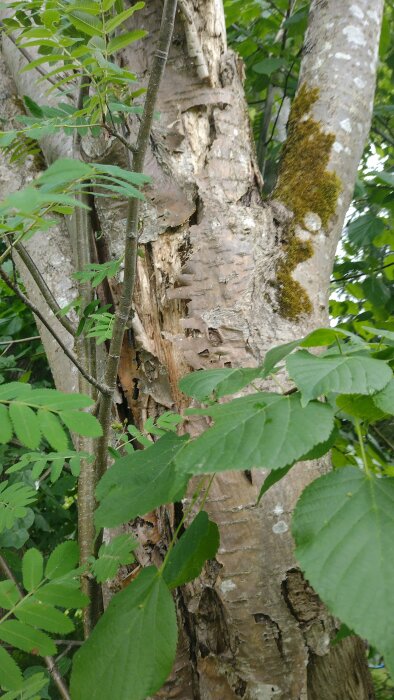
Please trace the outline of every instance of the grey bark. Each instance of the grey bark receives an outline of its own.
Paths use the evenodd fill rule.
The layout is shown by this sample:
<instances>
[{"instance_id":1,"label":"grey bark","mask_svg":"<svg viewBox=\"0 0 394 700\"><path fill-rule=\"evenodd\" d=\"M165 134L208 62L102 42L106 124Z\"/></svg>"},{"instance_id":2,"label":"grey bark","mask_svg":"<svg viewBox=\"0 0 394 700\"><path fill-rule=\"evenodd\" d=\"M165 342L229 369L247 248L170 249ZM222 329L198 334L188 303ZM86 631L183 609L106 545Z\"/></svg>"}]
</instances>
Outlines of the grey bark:
<instances>
[{"instance_id":1,"label":"grey bark","mask_svg":"<svg viewBox=\"0 0 394 700\"><path fill-rule=\"evenodd\" d=\"M257 364L271 346L299 337L328 322L328 284L338 239L353 190L357 167L370 124L383 0L377 0L371 10L369 0L316 0L312 2L306 52L303 59L301 81L321 89L312 113L324 130L336 135L329 166L339 174L343 184L335 215L324 229L318 223L314 234L305 228L303 236L313 239L314 257L298 266L294 274L313 301L312 313L291 321L280 316L276 290L276 268L283 255L280 243L291 213L279 202L261 203L261 183L254 156L242 86L242 66L235 54L227 49L222 4L217 0L185 2L186 10L177 23L172 51L159 97L160 120L154 127L145 171L154 178L144 208L142 240L146 257L138 259L132 346L125 342L119 377L136 424L166 408L182 409L186 403L176 386L180 377L191 369ZM350 640L332 650L329 643L337 625L303 579L295 563L289 527L292 509L303 487L327 467L306 462L292 469L287 478L269 490L258 507L254 504L265 474L254 471L251 484L241 472L216 476L206 506L221 531L221 544L216 560L201 579L178 594L182 632L174 675L157 697L185 700L271 700L365 700L373 696L359 643ZM112 256L120 253L126 215L125 206L100 202L97 209ZM122 57L145 82L151 46L141 41ZM145 542L154 559L160 554L160 538L166 538L164 519L150 514ZM160 3L152 2L144 10L144 23L153 41L158 31ZM189 57L185 25L193 23L202 51ZM125 154L116 147L109 147L102 158L121 161ZM44 271L56 250L49 247L41 252ZM33 88L14 75L20 92L34 95ZM46 278L56 297L57 274L53 269ZM9 68L16 62L12 48L6 47ZM209 72L209 80L198 77L204 62ZM58 147L51 142L47 148L51 159ZM68 267L72 265L71 245L65 254ZM51 358L51 341L44 338ZM70 368L64 365L62 380Z\"/></svg>"}]
</instances>

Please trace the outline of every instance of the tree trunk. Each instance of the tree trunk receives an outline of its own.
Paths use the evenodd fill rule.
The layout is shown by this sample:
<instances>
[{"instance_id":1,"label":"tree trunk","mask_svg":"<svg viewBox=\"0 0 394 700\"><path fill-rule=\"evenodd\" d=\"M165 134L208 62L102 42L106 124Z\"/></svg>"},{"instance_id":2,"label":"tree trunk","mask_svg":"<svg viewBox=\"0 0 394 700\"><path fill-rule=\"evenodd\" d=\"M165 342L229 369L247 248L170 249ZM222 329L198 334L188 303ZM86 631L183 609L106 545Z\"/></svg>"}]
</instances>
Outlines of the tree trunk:
<instances>
[{"instance_id":1,"label":"tree trunk","mask_svg":"<svg viewBox=\"0 0 394 700\"><path fill-rule=\"evenodd\" d=\"M192 369L256 365L271 346L289 341L328 323L328 286L337 243L352 195L357 170L371 118L383 0L376 0L372 11L368 0L316 0L312 1L298 96L293 105L278 184L271 202L262 202L260 176L256 166L242 84L242 63L227 47L222 4L217 0L195 0L187 6L194 25L179 15L173 46L159 98L160 120L155 123L145 171L154 179L147 193L141 237L145 257L139 258L134 320L124 346L119 377L122 390L136 425L168 408L179 410L186 404L177 387L179 378ZM174 674L157 697L184 700L302 700L365 700L373 697L361 642L351 639L335 647L329 647L337 625L302 576L294 560L290 524L291 512L303 488L328 465L309 463L297 465L255 505L265 473L223 473L215 477L205 508L220 527L221 543L217 557L199 580L178 593L181 637ZM150 33L151 43L139 42L122 59L145 81L160 19L161 2L148 2L143 23ZM125 207L98 200L95 208L111 256L120 255L124 233ZM53 263L64 234L53 232L50 246L40 248L40 268L59 298L58 273ZM30 74L17 75L15 49L4 40L4 55L20 94L34 94ZM61 387L71 381L70 366L52 363ZM97 159L122 160L124 154L109 144ZM159 551L158 532L148 542L155 558ZM72 267L71 243L63 253L65 267ZM86 141L83 148L95 158L97 145ZM46 146L51 158L59 145L52 141ZM52 360L50 339L44 339ZM30 294L34 285L25 277Z\"/></svg>"}]
</instances>

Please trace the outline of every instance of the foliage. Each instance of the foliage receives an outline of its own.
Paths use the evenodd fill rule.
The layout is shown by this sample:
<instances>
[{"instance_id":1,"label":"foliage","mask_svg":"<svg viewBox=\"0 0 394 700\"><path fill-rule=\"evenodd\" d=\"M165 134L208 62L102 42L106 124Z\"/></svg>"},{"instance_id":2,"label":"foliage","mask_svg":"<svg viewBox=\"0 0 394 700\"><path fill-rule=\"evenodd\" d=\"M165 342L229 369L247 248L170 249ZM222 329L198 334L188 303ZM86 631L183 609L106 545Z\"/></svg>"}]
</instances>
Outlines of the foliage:
<instances>
[{"instance_id":1,"label":"foliage","mask_svg":"<svg viewBox=\"0 0 394 700\"><path fill-rule=\"evenodd\" d=\"M259 367L195 372L181 380L180 390L203 405L179 415L167 412L141 427L118 425L116 447L110 448L115 461L96 486L97 555L79 568L75 518L76 478L91 466L95 455L80 449L74 435L97 439L103 434L95 402L87 396L29 385L27 373L17 380L19 356L6 353L0 372L0 442L7 446L8 478L0 483L0 548L4 580L0 581L0 638L7 647L0 645L0 682L6 699L48 697L48 673L31 661L58 654L56 633L81 641L81 609L89 603L79 584L94 580L99 584L116 577L120 566L132 568L132 583L116 593L89 637L65 667L74 700L142 700L159 689L172 669L177 643L176 616L172 590L193 580L219 549L219 531L203 508L216 471L263 468L269 471L257 501L299 461L317 459L333 448L334 472L319 477L303 492L294 513L293 530L300 566L332 613L380 649L390 670L394 672L393 635L386 611L392 607L393 469L380 436L393 411L393 347L392 300L388 282L392 281L390 242L392 167L387 161L384 172L369 172L365 156L351 221L347 226L343 254L333 275L337 282L332 314L342 323L336 329L322 329L269 351ZM23 51L37 50L38 54L23 70L51 66L43 77L58 100L56 107L23 98L27 112L12 129L0 133L0 143L12 159L37 153L37 140L55 133L72 138L110 136L124 144L128 115L140 115L142 109L132 101L145 90L136 86L136 76L118 64L116 52L145 36L145 30L127 27L127 22L143 5L142 1L124 10L116 0L43 3L39 0L17 0L8 4L14 12L3 24ZM292 13L286 0L227 1L226 6L230 37L246 60L247 88L261 169L266 172L267 193L275 186L281 141L277 122L286 98L294 97L309 3L299 2ZM0 205L0 231L4 239L1 262L12 253L12 246L53 225L53 217L88 209L89 196L143 200L142 187L150 180L145 175L104 163L62 158L51 165L20 192L11 194ZM133 559L138 542L125 533L101 544L102 529L118 526L161 506L182 500L192 477L198 477L195 492L175 530L161 566L139 570ZM87 265L75 274L76 281L96 289L92 302L83 308L81 298L72 305L79 318L75 335L102 343L112 339L115 317L110 307L101 305L97 288L120 271L123 259ZM380 74L376 122L384 121L385 134L374 146L383 162L392 116L388 99L389 44L383 36L381 51L387 65ZM0 319L7 340L26 326L20 306L11 317L0 307ZM194 419L209 419L209 427L196 438L186 431ZM90 86L77 105L70 98L78 85ZM267 392L261 383L274 374L279 391ZM221 403L220 398L234 395L247 386L246 395ZM268 128L257 105L264 103L269 112ZM285 372L292 389L280 389ZM374 280L369 273L378 266L380 275ZM7 260L4 268L12 274L12 261ZM321 348L318 356L307 348Z\"/></svg>"}]
</instances>

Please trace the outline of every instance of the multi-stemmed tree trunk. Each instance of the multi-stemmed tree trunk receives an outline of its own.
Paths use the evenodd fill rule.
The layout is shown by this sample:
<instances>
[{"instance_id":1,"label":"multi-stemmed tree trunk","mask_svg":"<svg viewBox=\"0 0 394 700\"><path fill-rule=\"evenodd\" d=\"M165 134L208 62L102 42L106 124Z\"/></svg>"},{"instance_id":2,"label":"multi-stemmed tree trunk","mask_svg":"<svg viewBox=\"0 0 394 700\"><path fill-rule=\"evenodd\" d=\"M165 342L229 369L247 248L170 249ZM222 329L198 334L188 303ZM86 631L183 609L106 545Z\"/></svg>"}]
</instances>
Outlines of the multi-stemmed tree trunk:
<instances>
[{"instance_id":1,"label":"multi-stemmed tree trunk","mask_svg":"<svg viewBox=\"0 0 394 700\"><path fill-rule=\"evenodd\" d=\"M271 346L292 340L328 323L328 287L337 243L352 195L357 170L371 118L383 0L312 0L303 56L299 92L293 106L278 184L271 201L261 201L261 178L256 165L242 85L243 64L227 46L222 3L218 0L183 0L177 21L173 44L159 96L160 119L154 123L145 170L153 179L146 192L140 242L145 254L139 258L134 317L124 343L119 376L119 397L137 425L167 409L180 410L186 404L177 387L178 379L192 369L255 365ZM215 477L205 508L220 527L221 543L218 554L201 579L177 594L181 632L175 673L157 697L184 700L271 700L365 700L373 696L364 662L363 643L352 638L330 648L336 624L301 575L294 559L290 525L291 512L301 490L326 466L308 462L297 466L255 506L264 474L223 473ZM67 227L61 222L56 230L34 237L29 246L30 253L62 307L73 297L74 252ZM100 229L99 261L120 254L126 213L123 206L96 201L92 217L92 230ZM7 117L15 110L12 91L38 98L30 74L17 75L24 60L9 40L3 40L2 86ZM143 10L143 25L150 35L121 56L145 82L160 20L161 2L154 0ZM77 384L76 373L49 335L42 334L57 386L68 391ZM166 519L149 514L144 533L146 560L160 556L160 537L165 537ZM108 141L98 154L96 143L83 141L83 149L91 159L119 161L125 156ZM41 145L48 161L73 151L70 141L48 138ZM2 166L1 189L20 186L30 172L16 165L10 173ZM21 264L21 270L31 299L46 308L34 283ZM116 302L120 284L106 290L107 300ZM70 346L74 340L60 327L59 331Z\"/></svg>"}]
</instances>

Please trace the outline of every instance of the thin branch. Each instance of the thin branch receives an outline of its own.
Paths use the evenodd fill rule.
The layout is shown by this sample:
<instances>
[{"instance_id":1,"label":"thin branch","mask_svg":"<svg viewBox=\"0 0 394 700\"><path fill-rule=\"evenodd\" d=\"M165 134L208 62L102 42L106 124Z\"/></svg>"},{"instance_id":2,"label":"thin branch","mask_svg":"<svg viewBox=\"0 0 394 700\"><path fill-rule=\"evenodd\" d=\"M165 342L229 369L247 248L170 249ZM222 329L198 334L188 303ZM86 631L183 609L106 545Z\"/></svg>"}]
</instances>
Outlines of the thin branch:
<instances>
[{"instance_id":1,"label":"thin branch","mask_svg":"<svg viewBox=\"0 0 394 700\"><path fill-rule=\"evenodd\" d=\"M80 363L75 355L70 351L42 313L38 308L19 288L9 277L1 267L0 270L0 276L7 285L34 314L43 324L51 334L71 362L75 365L86 381L97 389L104 395L111 395L109 387L101 383L88 373Z\"/></svg>"},{"instance_id":2,"label":"thin branch","mask_svg":"<svg viewBox=\"0 0 394 700\"><path fill-rule=\"evenodd\" d=\"M54 659L50 656L44 656L46 666L56 685L63 700L71 700L71 697L62 677L57 667ZM4 558L0 554L0 567L8 579L13 582L17 589L19 594L24 597L23 589L20 586Z\"/></svg>"},{"instance_id":3,"label":"thin branch","mask_svg":"<svg viewBox=\"0 0 394 700\"><path fill-rule=\"evenodd\" d=\"M111 135L119 140L130 152L134 154L136 151L136 147L128 142L119 132L113 129L106 123L104 123L104 127L107 132Z\"/></svg>"},{"instance_id":4,"label":"thin branch","mask_svg":"<svg viewBox=\"0 0 394 700\"><path fill-rule=\"evenodd\" d=\"M125 253L125 278L119 308L115 317L113 334L110 345L105 374L105 384L110 387L111 394L102 397L99 412L99 418L103 431L103 436L99 439L97 451L97 476L103 474L107 468L110 425L113 395L116 385L120 354L125 328L131 312L136 275L139 225L139 199L131 198L128 205L128 214L126 228ZM149 140L158 90L164 71L170 47L174 25L177 5L177 0L166 0L164 5L158 43L154 56L146 94L143 113L138 134L136 149L132 161L132 169L137 172L142 172Z\"/></svg>"},{"instance_id":5,"label":"thin branch","mask_svg":"<svg viewBox=\"0 0 394 700\"><path fill-rule=\"evenodd\" d=\"M373 270L356 273L350 275L337 278L333 278L331 279L331 283L335 283L343 281L346 281L358 278L363 276L367 276L372 273L378 272L382 270L390 267L394 265L394 263L392 262L373 269Z\"/></svg>"},{"instance_id":6,"label":"thin branch","mask_svg":"<svg viewBox=\"0 0 394 700\"><path fill-rule=\"evenodd\" d=\"M75 338L76 330L73 325L66 316L61 316L61 309L51 291L42 276L35 263L22 243L15 243L14 248L25 265L41 293L48 306L59 322L67 331L71 335Z\"/></svg>"},{"instance_id":7,"label":"thin branch","mask_svg":"<svg viewBox=\"0 0 394 700\"><path fill-rule=\"evenodd\" d=\"M0 341L0 345L6 345L11 346L15 344L41 339L41 335L36 335L38 336L33 336L25 338L6 341Z\"/></svg>"}]
</instances>

